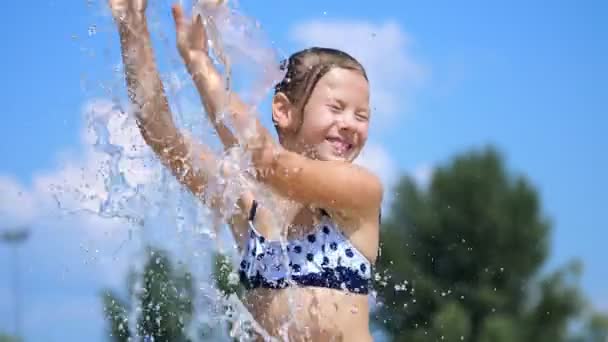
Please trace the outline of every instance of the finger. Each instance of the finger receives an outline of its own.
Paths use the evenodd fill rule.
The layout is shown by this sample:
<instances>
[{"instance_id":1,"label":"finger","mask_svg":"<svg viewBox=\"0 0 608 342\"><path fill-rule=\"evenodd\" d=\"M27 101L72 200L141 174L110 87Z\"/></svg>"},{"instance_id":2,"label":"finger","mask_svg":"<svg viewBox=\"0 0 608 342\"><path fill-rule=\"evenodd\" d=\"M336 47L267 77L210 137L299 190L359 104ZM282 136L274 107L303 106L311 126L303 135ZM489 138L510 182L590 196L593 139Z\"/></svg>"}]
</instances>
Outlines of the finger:
<instances>
[{"instance_id":1,"label":"finger","mask_svg":"<svg viewBox=\"0 0 608 342\"><path fill-rule=\"evenodd\" d=\"M177 32L183 31L183 30L185 26L185 22L184 15L182 7L178 4L174 4L172 7L172 12Z\"/></svg>"},{"instance_id":2,"label":"finger","mask_svg":"<svg viewBox=\"0 0 608 342\"><path fill-rule=\"evenodd\" d=\"M176 35L176 42L179 50L183 54L188 44L188 30L186 20L181 5L175 3L172 7L172 12L175 23Z\"/></svg>"},{"instance_id":3,"label":"finger","mask_svg":"<svg viewBox=\"0 0 608 342\"><path fill-rule=\"evenodd\" d=\"M200 50L207 50L207 39L206 35L205 28L202 22L202 18L200 14L199 14L194 18L191 30L191 34L190 38L193 49Z\"/></svg>"}]
</instances>

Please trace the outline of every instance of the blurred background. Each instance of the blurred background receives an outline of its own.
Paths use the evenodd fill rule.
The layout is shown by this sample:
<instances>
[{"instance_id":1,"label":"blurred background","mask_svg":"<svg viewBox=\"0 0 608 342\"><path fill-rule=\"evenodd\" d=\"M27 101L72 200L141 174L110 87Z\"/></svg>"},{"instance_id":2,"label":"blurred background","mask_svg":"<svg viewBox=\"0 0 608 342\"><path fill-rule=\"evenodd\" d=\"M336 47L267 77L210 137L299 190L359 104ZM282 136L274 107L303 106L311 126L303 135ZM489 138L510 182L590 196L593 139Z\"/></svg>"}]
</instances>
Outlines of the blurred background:
<instances>
[{"instance_id":1,"label":"blurred background","mask_svg":"<svg viewBox=\"0 0 608 342\"><path fill-rule=\"evenodd\" d=\"M374 110L369 144L358 162L379 173L386 187L380 255L376 271L372 329L377 340L414 341L608 341L608 226L606 194L608 190L608 122L607 3L602 1L468 1L429 3L404 1L239 1L239 13L254 19L280 57L311 45L341 48L360 60L370 76ZM139 314L131 308L141 306L145 314L162 317L163 338L186 340L185 327L195 325L191 298L206 280L188 275L210 273L209 281L227 293L240 292L230 279L231 258L209 251L214 244L200 234L169 219L152 222L155 228L142 239L139 225L102 214L87 200L111 197L103 171L109 160L100 157L91 134L90 113L113 112L112 100L125 94L120 67L119 41L103 0L5 2L0 31L5 53L0 54L2 120L0 135L0 341L125 341ZM172 40L173 33L168 0L149 0L160 69L182 74ZM153 295L136 297L128 291L135 274L143 275L143 286L152 289L172 286L180 295L164 296L164 309L147 311ZM135 131L122 121L108 124L112 135ZM267 97L258 108L264 123L270 125ZM76 207L61 197L77 188ZM228 339L203 331L209 339ZM186 244L188 253L176 257ZM192 257L198 247L205 252ZM166 84L176 81L168 74Z\"/></svg>"}]
</instances>

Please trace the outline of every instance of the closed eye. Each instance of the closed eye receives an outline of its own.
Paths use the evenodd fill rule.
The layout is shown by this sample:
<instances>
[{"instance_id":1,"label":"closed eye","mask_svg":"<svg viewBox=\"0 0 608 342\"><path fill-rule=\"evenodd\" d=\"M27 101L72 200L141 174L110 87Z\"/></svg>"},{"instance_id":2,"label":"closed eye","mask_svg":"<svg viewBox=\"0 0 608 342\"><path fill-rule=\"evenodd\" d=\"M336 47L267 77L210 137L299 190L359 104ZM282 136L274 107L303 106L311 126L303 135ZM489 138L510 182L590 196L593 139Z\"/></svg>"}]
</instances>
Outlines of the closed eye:
<instances>
[{"instance_id":1,"label":"closed eye","mask_svg":"<svg viewBox=\"0 0 608 342\"><path fill-rule=\"evenodd\" d=\"M368 121L369 119L369 115L366 113L357 113L356 116L357 120L362 121Z\"/></svg>"},{"instance_id":2,"label":"closed eye","mask_svg":"<svg viewBox=\"0 0 608 342\"><path fill-rule=\"evenodd\" d=\"M341 112L343 111L343 107L337 104L329 104L328 106L332 112L337 113Z\"/></svg>"},{"instance_id":3,"label":"closed eye","mask_svg":"<svg viewBox=\"0 0 608 342\"><path fill-rule=\"evenodd\" d=\"M360 108L355 112L355 116L357 120L364 121L369 121L370 115L370 110L366 108Z\"/></svg>"}]
</instances>

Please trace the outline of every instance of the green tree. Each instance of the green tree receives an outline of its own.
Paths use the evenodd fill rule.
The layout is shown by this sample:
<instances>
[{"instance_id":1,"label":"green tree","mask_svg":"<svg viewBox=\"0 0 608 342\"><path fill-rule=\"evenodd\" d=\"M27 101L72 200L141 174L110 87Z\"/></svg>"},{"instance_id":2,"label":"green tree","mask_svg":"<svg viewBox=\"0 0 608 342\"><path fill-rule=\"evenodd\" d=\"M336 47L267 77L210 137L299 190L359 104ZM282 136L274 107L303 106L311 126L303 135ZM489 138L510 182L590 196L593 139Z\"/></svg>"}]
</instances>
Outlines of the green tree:
<instances>
[{"instance_id":1,"label":"green tree","mask_svg":"<svg viewBox=\"0 0 608 342\"><path fill-rule=\"evenodd\" d=\"M128 328L129 324L129 311L134 310L138 311L137 318L136 331L139 336L146 337L154 341L188 341L184 329L189 323L192 317L193 307L193 281L190 274L186 271L178 272L174 271L168 256L165 252L149 247L148 252L149 257L143 269L142 280L142 290L136 294L137 302L133 303L122 300L113 291L105 291L103 297L105 314L108 320L112 340L118 342L129 341L131 334ZM129 278L130 299L133 297L133 284L136 279L137 275L132 272Z\"/></svg>"},{"instance_id":2,"label":"green tree","mask_svg":"<svg viewBox=\"0 0 608 342\"><path fill-rule=\"evenodd\" d=\"M18 338L4 333L0 332L0 342L18 342L22 340Z\"/></svg>"},{"instance_id":3,"label":"green tree","mask_svg":"<svg viewBox=\"0 0 608 342\"><path fill-rule=\"evenodd\" d=\"M238 277L232 262L231 262L229 257L224 254L219 253L215 253L214 258L214 278L216 282L216 286L226 297L232 294L236 294L240 298L244 291L243 287L238 280Z\"/></svg>"},{"instance_id":4,"label":"green tree","mask_svg":"<svg viewBox=\"0 0 608 342\"><path fill-rule=\"evenodd\" d=\"M136 330L138 335L152 338L156 341L189 341L184 331L190 323L193 313L193 301L194 293L193 280L187 270L174 271L170 260L166 252L149 247L147 260L143 270L142 279L143 290L137 295L135 304L124 300L113 291L109 290L104 291L103 296L104 313L107 318L109 331L111 340L117 342L127 342L132 338L129 328L129 312L138 308L142 310L137 316ZM233 265L228 257L220 253L214 253L213 274L217 288L226 296L233 294L240 296L243 290L241 285L235 279L236 274ZM221 339L225 335L222 327L215 327L201 326L193 329L203 338ZM128 278L129 298L133 298L133 285L139 276L132 271ZM229 331L232 327L229 323L227 327Z\"/></svg>"},{"instance_id":5,"label":"green tree","mask_svg":"<svg viewBox=\"0 0 608 342\"><path fill-rule=\"evenodd\" d=\"M570 342L604 342L608 341L608 314L606 314L595 312L588 316L581 332L577 335L571 338Z\"/></svg>"},{"instance_id":6,"label":"green tree","mask_svg":"<svg viewBox=\"0 0 608 342\"><path fill-rule=\"evenodd\" d=\"M603 341L604 342L608 341L608 315L597 313L595 313L590 319L587 325L588 334L589 338L589 341L595 342L599 342Z\"/></svg>"},{"instance_id":7,"label":"green tree","mask_svg":"<svg viewBox=\"0 0 608 342\"><path fill-rule=\"evenodd\" d=\"M377 266L376 288L381 305L375 317L397 341L461 340L472 341L558 341L566 339L567 320L578 312L580 304L577 282L580 269L575 263L539 280L539 272L548 254L550 223L543 215L539 196L531 184L523 177L508 174L499 153L491 147L458 155L449 163L436 169L428 187L420 187L409 177L403 177L396 188L396 197L389 217L384 220L381 236L381 251Z\"/></svg>"}]
</instances>

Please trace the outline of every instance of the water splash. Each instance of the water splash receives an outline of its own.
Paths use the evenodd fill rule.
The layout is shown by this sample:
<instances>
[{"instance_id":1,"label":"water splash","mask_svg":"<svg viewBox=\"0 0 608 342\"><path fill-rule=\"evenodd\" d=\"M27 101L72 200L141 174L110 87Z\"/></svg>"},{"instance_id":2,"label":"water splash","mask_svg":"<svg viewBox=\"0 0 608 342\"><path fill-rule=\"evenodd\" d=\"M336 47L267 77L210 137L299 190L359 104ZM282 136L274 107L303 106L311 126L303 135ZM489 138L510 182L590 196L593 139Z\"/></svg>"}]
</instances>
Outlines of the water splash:
<instances>
[{"instance_id":1,"label":"water splash","mask_svg":"<svg viewBox=\"0 0 608 342\"><path fill-rule=\"evenodd\" d=\"M251 111L255 112L273 87L284 76L284 71L279 68L280 55L264 33L259 22L254 19L241 14L238 10L238 4L235 0L231 2L231 7L225 6L218 6L214 0L200 0L194 6L192 15L201 15L205 20L205 25L208 33L209 45L218 65L223 67L226 80L227 91L237 91L244 101L251 106ZM254 133L255 126L252 120L246 127L250 130L237 131L241 140L247 138ZM219 116L217 120L226 120L226 116ZM238 78L233 76L238 73Z\"/></svg>"},{"instance_id":2,"label":"water splash","mask_svg":"<svg viewBox=\"0 0 608 342\"><path fill-rule=\"evenodd\" d=\"M224 211L215 214L202 205L201 201L182 187L168 170L162 166L143 140L126 100L122 70L116 67L116 61L106 61L109 75L116 78L98 85L98 90L113 100L92 101L86 110L87 168L76 172L77 176L67 176L65 182L54 187L54 196L59 207L69 214L86 214L124 223L125 229L129 229L129 239L116 248L129 249L132 256L129 260L131 270L137 275L130 291L131 303L136 303L144 285L141 276L148 256L146 246L153 245L169 252L171 256L183 262L198 281L192 323L186 330L192 341L200 340L197 326L221 327L218 337L249 340L253 330L268 340L272 340L254 320L236 295L225 297L209 281L213 250L221 250L236 253L229 240L221 237L226 231L223 222L237 210L237 200L243 188L248 185L250 172L250 154L238 147L225 151L219 146L216 154L220 161L215 177L210 180L206 196L222 197ZM280 55L265 35L258 22L240 13L235 2L228 6L211 6L208 1L196 1L192 6L194 14L202 14L209 32L209 38L216 63L226 77L227 91L237 91L254 112L258 110L274 85L284 75L279 66ZM190 131L194 138L209 142L214 136L200 107L189 78L180 62L176 63L178 53L168 37L173 35L172 23L163 21L164 16L158 14L168 12L168 4L155 3L149 6L149 26L153 36L161 37L161 45L154 45L176 124L181 128ZM132 336L137 337L137 321L143 310L135 306L130 308L127 325ZM88 27L88 35L99 40L109 29L98 23ZM243 130L236 131L241 142L254 133L252 120ZM219 115L217 119L232 127L228 115ZM261 201L270 201L269 197L261 193ZM91 91L95 86L89 84L87 91ZM229 333L223 328L232 327ZM69 178L79 178L79 183Z\"/></svg>"}]
</instances>

